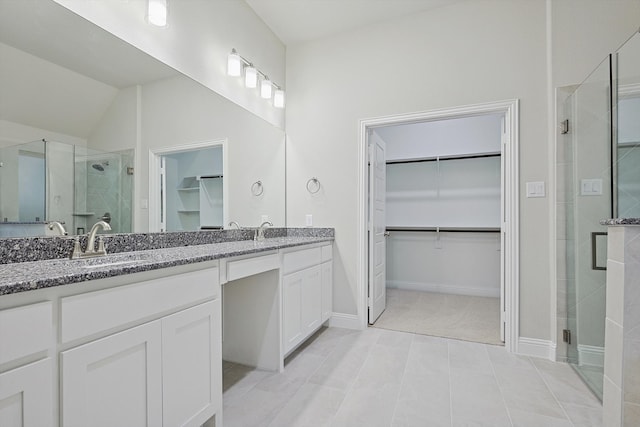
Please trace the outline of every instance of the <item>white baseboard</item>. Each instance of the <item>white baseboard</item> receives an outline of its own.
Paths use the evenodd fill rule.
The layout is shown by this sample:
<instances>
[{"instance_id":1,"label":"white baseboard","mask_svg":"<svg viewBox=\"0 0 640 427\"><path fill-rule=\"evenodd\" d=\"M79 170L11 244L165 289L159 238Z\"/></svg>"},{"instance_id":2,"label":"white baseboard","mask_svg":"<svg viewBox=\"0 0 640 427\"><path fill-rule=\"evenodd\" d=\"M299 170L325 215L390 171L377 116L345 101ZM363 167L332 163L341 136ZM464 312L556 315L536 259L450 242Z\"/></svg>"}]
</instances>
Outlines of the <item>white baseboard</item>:
<instances>
[{"instance_id":1,"label":"white baseboard","mask_svg":"<svg viewBox=\"0 0 640 427\"><path fill-rule=\"evenodd\" d=\"M589 366L604 367L604 347L595 346L583 345L578 344L577 347L579 355L578 358L580 366Z\"/></svg>"},{"instance_id":2,"label":"white baseboard","mask_svg":"<svg viewBox=\"0 0 640 427\"><path fill-rule=\"evenodd\" d=\"M426 283L388 280L386 283L387 288L406 290L417 291L462 295L486 297L494 297L498 298L500 295L500 288L483 288L462 286L447 284Z\"/></svg>"},{"instance_id":3,"label":"white baseboard","mask_svg":"<svg viewBox=\"0 0 640 427\"><path fill-rule=\"evenodd\" d=\"M337 313L333 312L329 321L329 327L337 327L341 328L359 330L363 329L363 328L357 315L346 314L342 313Z\"/></svg>"},{"instance_id":4,"label":"white baseboard","mask_svg":"<svg viewBox=\"0 0 640 427\"><path fill-rule=\"evenodd\" d=\"M517 353L523 355L542 358L554 361L556 360L556 345L552 342L548 340L535 339L533 338L520 337L518 340Z\"/></svg>"}]
</instances>

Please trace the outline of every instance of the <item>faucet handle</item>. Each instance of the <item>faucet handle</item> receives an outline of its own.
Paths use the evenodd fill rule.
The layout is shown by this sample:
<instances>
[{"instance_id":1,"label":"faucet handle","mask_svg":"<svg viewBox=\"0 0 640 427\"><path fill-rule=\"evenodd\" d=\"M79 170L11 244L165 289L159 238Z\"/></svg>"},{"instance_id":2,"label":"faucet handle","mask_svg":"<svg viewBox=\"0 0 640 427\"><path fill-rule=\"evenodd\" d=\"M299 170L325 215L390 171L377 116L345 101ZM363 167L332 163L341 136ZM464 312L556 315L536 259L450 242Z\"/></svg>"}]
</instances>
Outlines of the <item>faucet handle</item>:
<instances>
[{"instance_id":1,"label":"faucet handle","mask_svg":"<svg viewBox=\"0 0 640 427\"><path fill-rule=\"evenodd\" d=\"M97 252L100 253L105 254L106 256L106 251L103 238L102 236L98 236L98 248Z\"/></svg>"},{"instance_id":2,"label":"faucet handle","mask_svg":"<svg viewBox=\"0 0 640 427\"><path fill-rule=\"evenodd\" d=\"M74 246L70 256L71 259L76 259L80 257L82 252L80 244L80 240L78 235L74 239Z\"/></svg>"}]
</instances>

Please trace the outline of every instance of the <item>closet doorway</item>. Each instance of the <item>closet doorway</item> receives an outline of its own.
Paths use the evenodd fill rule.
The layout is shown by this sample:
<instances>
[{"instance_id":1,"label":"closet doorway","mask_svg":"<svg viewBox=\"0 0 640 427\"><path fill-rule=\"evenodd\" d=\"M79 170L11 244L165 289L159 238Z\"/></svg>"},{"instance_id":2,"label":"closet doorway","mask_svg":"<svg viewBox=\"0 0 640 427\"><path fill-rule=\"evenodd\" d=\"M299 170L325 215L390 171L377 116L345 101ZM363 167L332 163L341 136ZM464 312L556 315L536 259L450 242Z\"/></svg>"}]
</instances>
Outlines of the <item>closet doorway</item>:
<instances>
[{"instance_id":1,"label":"closet doorway","mask_svg":"<svg viewBox=\"0 0 640 427\"><path fill-rule=\"evenodd\" d=\"M150 150L149 182L150 189L149 200L150 231L190 231L223 229L228 213L228 180L225 179L227 164L225 157L226 153L226 140L218 140Z\"/></svg>"},{"instance_id":2,"label":"closet doorway","mask_svg":"<svg viewBox=\"0 0 640 427\"><path fill-rule=\"evenodd\" d=\"M366 205L365 214L367 253L365 301L366 323L376 327L495 344L505 343L508 350L516 352L517 336L517 100L447 110L361 121L362 143L370 149L366 169Z\"/></svg>"}]
</instances>

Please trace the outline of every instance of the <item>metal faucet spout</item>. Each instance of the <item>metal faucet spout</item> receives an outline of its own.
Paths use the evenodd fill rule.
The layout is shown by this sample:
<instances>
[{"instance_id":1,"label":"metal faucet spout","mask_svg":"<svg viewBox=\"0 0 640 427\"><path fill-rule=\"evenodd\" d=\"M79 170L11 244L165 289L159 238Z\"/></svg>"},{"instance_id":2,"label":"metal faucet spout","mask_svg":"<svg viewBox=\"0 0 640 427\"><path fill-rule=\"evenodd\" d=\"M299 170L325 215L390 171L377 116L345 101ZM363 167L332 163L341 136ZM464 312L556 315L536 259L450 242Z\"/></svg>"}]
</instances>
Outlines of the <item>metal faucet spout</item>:
<instances>
[{"instance_id":1,"label":"metal faucet spout","mask_svg":"<svg viewBox=\"0 0 640 427\"><path fill-rule=\"evenodd\" d=\"M48 229L52 231L56 229L60 235L64 236L68 235L68 234L61 222L55 221L50 221L48 224Z\"/></svg>"},{"instance_id":2,"label":"metal faucet spout","mask_svg":"<svg viewBox=\"0 0 640 427\"><path fill-rule=\"evenodd\" d=\"M101 220L94 224L91 229L88 236L88 241L87 246L84 253L91 253L96 252L94 248L95 243L95 239L99 228L101 228L106 231L110 231L111 229L110 225L106 221Z\"/></svg>"},{"instance_id":3,"label":"metal faucet spout","mask_svg":"<svg viewBox=\"0 0 640 427\"><path fill-rule=\"evenodd\" d=\"M259 241L261 241L265 239L264 235L264 231L267 225L268 226L273 226L273 224L269 221L264 221L259 227L256 231L256 233L254 237L254 240Z\"/></svg>"}]
</instances>

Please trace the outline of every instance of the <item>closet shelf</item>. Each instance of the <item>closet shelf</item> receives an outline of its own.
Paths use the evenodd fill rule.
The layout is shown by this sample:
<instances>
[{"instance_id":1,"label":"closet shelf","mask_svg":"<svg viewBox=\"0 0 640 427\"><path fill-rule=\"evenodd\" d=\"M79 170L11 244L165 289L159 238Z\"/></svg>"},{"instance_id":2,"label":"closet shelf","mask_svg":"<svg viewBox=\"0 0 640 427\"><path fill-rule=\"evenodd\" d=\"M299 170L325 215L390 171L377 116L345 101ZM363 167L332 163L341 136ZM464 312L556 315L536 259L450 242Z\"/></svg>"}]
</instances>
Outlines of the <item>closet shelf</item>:
<instances>
[{"instance_id":1,"label":"closet shelf","mask_svg":"<svg viewBox=\"0 0 640 427\"><path fill-rule=\"evenodd\" d=\"M441 232L478 232L487 233L500 232L502 228L498 227L427 227L409 226L405 227L401 226L387 226L385 231L394 232L392 231L401 232L435 232L439 230Z\"/></svg>"},{"instance_id":2,"label":"closet shelf","mask_svg":"<svg viewBox=\"0 0 640 427\"><path fill-rule=\"evenodd\" d=\"M485 158L500 157L502 153L496 152L491 152L489 153L466 154L464 155L452 155L433 157L415 158L405 159L387 160L386 163L387 165L392 164L402 164L411 163L430 162L452 160L472 159L477 158Z\"/></svg>"}]
</instances>

